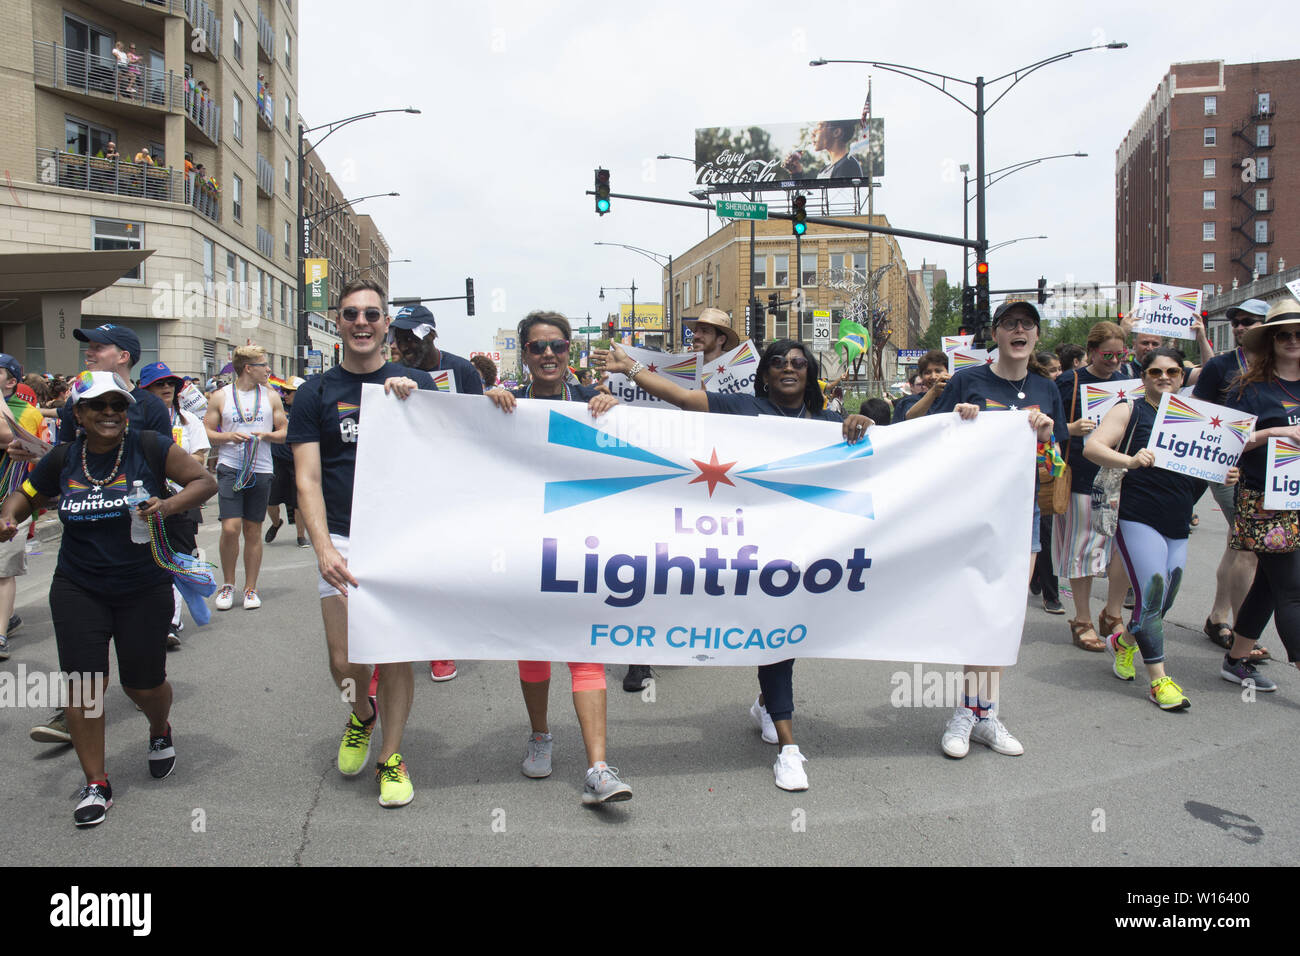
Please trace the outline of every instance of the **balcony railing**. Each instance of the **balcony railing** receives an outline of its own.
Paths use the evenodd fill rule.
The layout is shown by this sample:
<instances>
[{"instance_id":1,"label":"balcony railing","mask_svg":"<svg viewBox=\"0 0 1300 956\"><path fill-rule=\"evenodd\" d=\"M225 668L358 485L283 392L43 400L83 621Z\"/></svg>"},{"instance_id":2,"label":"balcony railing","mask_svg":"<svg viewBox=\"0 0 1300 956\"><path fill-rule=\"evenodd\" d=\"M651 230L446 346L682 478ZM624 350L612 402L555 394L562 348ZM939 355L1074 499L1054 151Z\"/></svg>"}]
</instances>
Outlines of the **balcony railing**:
<instances>
[{"instance_id":1,"label":"balcony railing","mask_svg":"<svg viewBox=\"0 0 1300 956\"><path fill-rule=\"evenodd\" d=\"M221 135L221 109L212 96L206 93L191 79L185 82L184 111L191 122L208 137L214 145L219 144Z\"/></svg>"},{"instance_id":2,"label":"balcony railing","mask_svg":"<svg viewBox=\"0 0 1300 956\"><path fill-rule=\"evenodd\" d=\"M274 167L263 154L257 153L257 187L260 194L268 198L274 198L275 178Z\"/></svg>"},{"instance_id":3,"label":"balcony railing","mask_svg":"<svg viewBox=\"0 0 1300 956\"><path fill-rule=\"evenodd\" d=\"M259 84L257 110L258 119L264 129L270 131L274 129L274 120L275 116L273 96L265 84Z\"/></svg>"},{"instance_id":4,"label":"balcony railing","mask_svg":"<svg viewBox=\"0 0 1300 956\"><path fill-rule=\"evenodd\" d=\"M133 6L143 7L148 10L154 10L161 14L174 15L180 16L181 10L181 0L122 0Z\"/></svg>"},{"instance_id":5,"label":"balcony railing","mask_svg":"<svg viewBox=\"0 0 1300 956\"><path fill-rule=\"evenodd\" d=\"M267 63L274 63L275 47L275 34L269 19L265 15L259 7L258 14L258 50L259 58Z\"/></svg>"},{"instance_id":6,"label":"balcony railing","mask_svg":"<svg viewBox=\"0 0 1300 956\"><path fill-rule=\"evenodd\" d=\"M153 69L141 63L122 68L112 56L106 57L67 48L51 41L35 40L33 46L35 83L164 110L180 108L182 81L172 72Z\"/></svg>"},{"instance_id":7,"label":"balcony railing","mask_svg":"<svg viewBox=\"0 0 1300 956\"><path fill-rule=\"evenodd\" d=\"M185 202L191 205L199 212L215 222L220 222L221 214L221 200L219 188L207 179L200 179L196 173L191 173L186 176L185 187Z\"/></svg>"},{"instance_id":8,"label":"balcony railing","mask_svg":"<svg viewBox=\"0 0 1300 956\"><path fill-rule=\"evenodd\" d=\"M274 239L271 233L266 230L259 225L256 231L256 244L259 252L265 257L272 260L274 256Z\"/></svg>"},{"instance_id":9,"label":"balcony railing","mask_svg":"<svg viewBox=\"0 0 1300 956\"><path fill-rule=\"evenodd\" d=\"M190 40L190 45L196 52L208 54L213 60L219 60L221 39L221 21L210 7L202 0L184 0L185 15L190 24L201 31L199 37L195 37Z\"/></svg>"},{"instance_id":10,"label":"balcony railing","mask_svg":"<svg viewBox=\"0 0 1300 956\"><path fill-rule=\"evenodd\" d=\"M35 152L36 158L37 180L43 184L72 189L171 202L185 202L181 173L171 168L87 156L58 150L37 148Z\"/></svg>"}]
</instances>

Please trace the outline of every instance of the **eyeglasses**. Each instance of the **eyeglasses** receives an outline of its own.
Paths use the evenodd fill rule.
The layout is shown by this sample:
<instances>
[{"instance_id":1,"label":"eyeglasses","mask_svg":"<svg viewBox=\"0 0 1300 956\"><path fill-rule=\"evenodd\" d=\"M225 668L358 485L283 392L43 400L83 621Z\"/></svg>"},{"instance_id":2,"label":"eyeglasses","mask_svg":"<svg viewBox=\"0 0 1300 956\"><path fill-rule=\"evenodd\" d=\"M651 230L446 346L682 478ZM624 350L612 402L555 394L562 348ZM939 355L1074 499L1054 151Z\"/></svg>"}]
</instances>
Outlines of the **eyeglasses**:
<instances>
[{"instance_id":1,"label":"eyeglasses","mask_svg":"<svg viewBox=\"0 0 1300 956\"><path fill-rule=\"evenodd\" d=\"M539 340L528 342L526 347L533 356L543 356L549 347L555 355L567 354L569 347L569 339L562 339Z\"/></svg>"},{"instance_id":2,"label":"eyeglasses","mask_svg":"<svg viewBox=\"0 0 1300 956\"><path fill-rule=\"evenodd\" d=\"M1038 325L1032 318L1026 317L1003 318L998 324L998 328L1008 331L1022 330L1027 331L1034 328Z\"/></svg>"},{"instance_id":3,"label":"eyeglasses","mask_svg":"<svg viewBox=\"0 0 1300 956\"><path fill-rule=\"evenodd\" d=\"M1109 361L1119 361L1127 356L1125 352L1099 352L1098 354L1099 358Z\"/></svg>"},{"instance_id":4,"label":"eyeglasses","mask_svg":"<svg viewBox=\"0 0 1300 956\"><path fill-rule=\"evenodd\" d=\"M368 322L373 323L377 323L381 321L383 317L383 311L377 308L367 308L364 311L354 307L347 307L340 310L340 316L345 322L353 323L358 321L362 316Z\"/></svg>"},{"instance_id":5,"label":"eyeglasses","mask_svg":"<svg viewBox=\"0 0 1300 956\"><path fill-rule=\"evenodd\" d=\"M1158 378L1162 379L1167 377L1171 379L1183 377L1183 369L1177 367L1165 369L1153 367L1146 370L1146 374L1154 378Z\"/></svg>"},{"instance_id":6,"label":"eyeglasses","mask_svg":"<svg viewBox=\"0 0 1300 956\"><path fill-rule=\"evenodd\" d=\"M807 368L809 364L807 358L800 356L775 356L770 363L770 367L775 370L780 371L788 367L794 370L802 370Z\"/></svg>"},{"instance_id":7,"label":"eyeglasses","mask_svg":"<svg viewBox=\"0 0 1300 956\"><path fill-rule=\"evenodd\" d=\"M123 400L110 401L102 399L93 399L89 400L84 400L80 403L94 412L102 413L107 410L117 413L125 412L128 406L127 402Z\"/></svg>"},{"instance_id":8,"label":"eyeglasses","mask_svg":"<svg viewBox=\"0 0 1300 956\"><path fill-rule=\"evenodd\" d=\"M260 363L249 363L244 367L252 368L269 367L269 363L265 362Z\"/></svg>"},{"instance_id":9,"label":"eyeglasses","mask_svg":"<svg viewBox=\"0 0 1300 956\"><path fill-rule=\"evenodd\" d=\"M1295 340L1300 340L1300 331L1283 331L1279 330L1274 333L1274 338L1276 341L1289 342Z\"/></svg>"},{"instance_id":10,"label":"eyeglasses","mask_svg":"<svg viewBox=\"0 0 1300 956\"><path fill-rule=\"evenodd\" d=\"M1235 317L1229 320L1230 324L1233 328L1244 327L1249 327L1257 324L1260 320L1257 318L1251 317L1247 318Z\"/></svg>"}]
</instances>

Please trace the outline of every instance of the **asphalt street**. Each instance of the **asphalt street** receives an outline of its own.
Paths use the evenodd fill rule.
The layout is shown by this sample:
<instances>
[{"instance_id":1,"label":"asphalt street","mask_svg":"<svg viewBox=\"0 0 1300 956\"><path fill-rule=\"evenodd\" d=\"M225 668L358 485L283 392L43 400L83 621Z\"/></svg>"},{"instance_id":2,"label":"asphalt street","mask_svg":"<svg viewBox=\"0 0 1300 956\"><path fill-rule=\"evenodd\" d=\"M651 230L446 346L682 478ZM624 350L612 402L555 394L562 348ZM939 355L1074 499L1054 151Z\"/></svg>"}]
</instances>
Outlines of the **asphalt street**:
<instances>
[{"instance_id":1,"label":"asphalt street","mask_svg":"<svg viewBox=\"0 0 1300 956\"><path fill-rule=\"evenodd\" d=\"M752 669L670 668L658 672L652 696L621 691L622 667L609 667L609 758L635 790L630 802L593 809L579 805L584 760L564 666L556 666L551 698L556 772L545 781L520 774L527 725L514 663L461 661L457 679L434 685L421 665L403 750L417 790L413 804L389 811L379 806L373 774L343 779L334 762L347 711L329 679L316 591L314 552L297 549L288 525L266 550L260 610L216 613L207 628L186 627L183 647L169 655L177 771L157 782L146 771L147 725L118 687L108 695L107 752L115 804L103 826L81 832L72 826L73 795L83 780L70 746L33 743L27 730L50 714L47 705L22 698L0 709L5 758L0 768L0 855L11 865L135 865L538 864L955 865L1291 865L1300 854L1300 799L1286 784L1300 776L1300 756L1291 744L1300 718L1300 673L1282 662L1263 668L1281 689L1252 701L1218 675L1221 652L1201 634L1224 536L1223 519L1205 496L1184 583L1168 627L1168 668L1193 702L1186 713L1164 713L1146 701L1145 685L1116 680L1108 657L1072 647L1065 617L1051 617L1030 597L1020 661L1004 675L1002 718L1025 745L1026 755L1007 758L974 743L963 761L942 757L938 741L951 707L891 705L899 673L912 680L912 664L800 660L795 669L795 728L812 788L786 793L772 784L776 748L762 743L747 714L758 688ZM18 610L24 620L3 670L57 671L47 595L58 542L47 540L18 585ZM215 505L209 505L198 543L216 554ZM924 602L916 606L915 628L927 627ZM1274 630L1264 643L1283 655Z\"/></svg>"}]
</instances>

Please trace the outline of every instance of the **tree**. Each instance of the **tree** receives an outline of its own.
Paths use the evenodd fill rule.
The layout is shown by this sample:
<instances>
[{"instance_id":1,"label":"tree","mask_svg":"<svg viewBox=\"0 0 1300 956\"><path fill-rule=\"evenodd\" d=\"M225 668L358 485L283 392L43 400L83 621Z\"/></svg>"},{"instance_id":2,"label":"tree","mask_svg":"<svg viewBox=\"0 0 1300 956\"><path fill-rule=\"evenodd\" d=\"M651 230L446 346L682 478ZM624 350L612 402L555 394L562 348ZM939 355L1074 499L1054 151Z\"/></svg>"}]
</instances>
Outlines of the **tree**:
<instances>
[{"instance_id":1,"label":"tree","mask_svg":"<svg viewBox=\"0 0 1300 956\"><path fill-rule=\"evenodd\" d=\"M940 280L934 287L932 295L932 307L930 323L920 341L921 346L928 350L940 350L942 337L957 334L962 322L962 289L960 285L951 285L945 280Z\"/></svg>"}]
</instances>

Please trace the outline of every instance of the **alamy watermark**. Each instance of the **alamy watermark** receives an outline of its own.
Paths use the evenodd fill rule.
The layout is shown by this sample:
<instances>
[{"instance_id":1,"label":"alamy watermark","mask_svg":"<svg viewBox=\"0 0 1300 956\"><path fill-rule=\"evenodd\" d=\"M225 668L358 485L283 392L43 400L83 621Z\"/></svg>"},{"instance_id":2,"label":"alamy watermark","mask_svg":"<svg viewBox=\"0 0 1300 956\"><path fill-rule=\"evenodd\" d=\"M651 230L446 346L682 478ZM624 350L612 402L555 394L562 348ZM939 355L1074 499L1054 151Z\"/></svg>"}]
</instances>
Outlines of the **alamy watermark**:
<instances>
[{"instance_id":1,"label":"alamy watermark","mask_svg":"<svg viewBox=\"0 0 1300 956\"><path fill-rule=\"evenodd\" d=\"M0 708L18 707L40 710L61 709L71 707L84 710L86 717L95 719L103 715L104 700L101 686L102 676L90 673L69 674L65 672L28 670L25 664L20 663L14 671L0 671Z\"/></svg>"}]
</instances>

